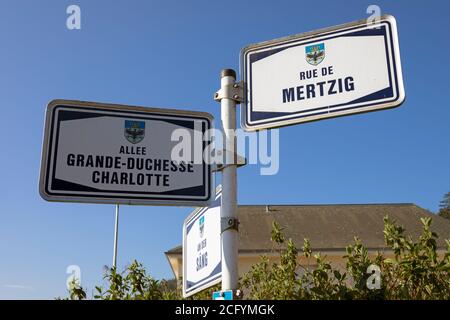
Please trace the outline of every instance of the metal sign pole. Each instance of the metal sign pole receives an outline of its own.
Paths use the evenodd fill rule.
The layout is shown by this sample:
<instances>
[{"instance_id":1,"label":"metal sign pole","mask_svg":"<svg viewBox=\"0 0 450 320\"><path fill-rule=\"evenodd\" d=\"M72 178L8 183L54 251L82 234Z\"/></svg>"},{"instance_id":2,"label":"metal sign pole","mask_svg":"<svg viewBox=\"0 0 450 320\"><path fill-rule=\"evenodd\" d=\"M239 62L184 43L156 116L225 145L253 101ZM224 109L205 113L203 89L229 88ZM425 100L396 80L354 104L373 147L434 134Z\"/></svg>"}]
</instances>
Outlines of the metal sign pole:
<instances>
[{"instance_id":1,"label":"metal sign pole","mask_svg":"<svg viewBox=\"0 0 450 320\"><path fill-rule=\"evenodd\" d=\"M222 291L231 290L237 290L238 282L238 254L237 205L236 142L235 132L236 126L236 104L237 100L233 92L233 88L236 88L236 74L234 70L230 69L224 69L221 73L221 89L216 95L216 100L220 101L221 105L221 117L224 139L224 152L225 158L222 170L222 192L221 215L222 235L221 233L222 251Z\"/></svg>"},{"instance_id":2,"label":"metal sign pole","mask_svg":"<svg viewBox=\"0 0 450 320\"><path fill-rule=\"evenodd\" d=\"M117 264L117 256L118 238L118 234L119 216L119 204L116 204L115 217L115 221L114 240L114 246L113 261L113 265L112 263L113 268L116 268Z\"/></svg>"}]
</instances>

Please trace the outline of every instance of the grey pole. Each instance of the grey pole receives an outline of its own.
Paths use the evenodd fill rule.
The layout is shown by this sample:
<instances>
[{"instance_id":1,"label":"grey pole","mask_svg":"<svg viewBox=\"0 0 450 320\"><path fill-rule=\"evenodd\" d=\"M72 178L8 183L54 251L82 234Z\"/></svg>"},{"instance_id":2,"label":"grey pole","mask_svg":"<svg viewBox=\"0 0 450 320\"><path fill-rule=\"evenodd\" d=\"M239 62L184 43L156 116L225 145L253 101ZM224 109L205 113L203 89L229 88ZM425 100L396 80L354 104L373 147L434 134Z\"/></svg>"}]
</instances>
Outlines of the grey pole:
<instances>
[{"instance_id":1,"label":"grey pole","mask_svg":"<svg viewBox=\"0 0 450 320\"><path fill-rule=\"evenodd\" d=\"M115 221L114 240L114 246L113 261L113 265L112 263L113 268L116 268L117 264L117 256L118 238L118 234L119 216L119 204L116 204L115 217Z\"/></svg>"},{"instance_id":2,"label":"grey pole","mask_svg":"<svg viewBox=\"0 0 450 320\"><path fill-rule=\"evenodd\" d=\"M221 220L227 220L229 225L237 221L237 191L236 138L235 134L236 124L236 102L229 94L225 94L220 101L221 103L221 117L224 139L224 149L225 153L224 166L222 170L222 191ZM238 230L234 228L229 228L222 231L221 237L222 247L222 291L229 290L237 290L238 282ZM229 93L231 88L235 85L236 79L236 74L234 70L230 69L224 69L221 73L221 91Z\"/></svg>"}]
</instances>

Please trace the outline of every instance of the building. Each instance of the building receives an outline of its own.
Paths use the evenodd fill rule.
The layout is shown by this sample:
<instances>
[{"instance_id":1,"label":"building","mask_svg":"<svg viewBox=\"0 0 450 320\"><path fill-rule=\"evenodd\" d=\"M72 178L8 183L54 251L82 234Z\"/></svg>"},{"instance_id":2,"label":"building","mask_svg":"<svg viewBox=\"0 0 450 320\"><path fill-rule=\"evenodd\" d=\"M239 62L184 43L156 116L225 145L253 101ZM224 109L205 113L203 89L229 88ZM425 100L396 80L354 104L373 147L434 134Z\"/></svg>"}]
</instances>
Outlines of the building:
<instances>
[{"instance_id":1,"label":"building","mask_svg":"<svg viewBox=\"0 0 450 320\"><path fill-rule=\"evenodd\" d=\"M399 225L403 226L405 233L417 240L423 230L420 218L432 217L433 221L431 229L438 234L438 250L443 253L446 249L445 239L450 239L450 220L438 216L414 204L408 203L401 203L397 204L360 204L326 205L242 205L237 208L240 222L239 231L239 274L249 271L251 266L260 260L260 255L267 255L271 260L276 260L279 254L274 248L274 243L270 240L273 221L277 221L284 229L283 231L287 238L291 238L299 249L303 244L304 238L309 238L313 251L319 251L327 256L327 260L331 262L337 268L345 266L344 256L346 246L353 243L355 235L360 239L371 255L381 252L386 256L392 256L393 252L386 247L383 232L384 227L383 218L387 215ZM182 273L182 246L178 246L165 252L176 279L181 279ZM300 263L310 264L306 261L301 261L302 257L299 255Z\"/></svg>"}]
</instances>

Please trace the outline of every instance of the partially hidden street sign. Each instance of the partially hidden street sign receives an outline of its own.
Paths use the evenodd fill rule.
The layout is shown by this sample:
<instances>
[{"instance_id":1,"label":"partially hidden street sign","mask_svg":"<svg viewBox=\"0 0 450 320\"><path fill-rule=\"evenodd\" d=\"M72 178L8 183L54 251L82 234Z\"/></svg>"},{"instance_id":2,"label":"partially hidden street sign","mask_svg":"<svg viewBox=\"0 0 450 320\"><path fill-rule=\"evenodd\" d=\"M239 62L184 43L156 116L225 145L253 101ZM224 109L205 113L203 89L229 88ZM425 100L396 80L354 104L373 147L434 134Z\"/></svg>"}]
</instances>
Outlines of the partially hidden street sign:
<instances>
[{"instance_id":1,"label":"partially hidden street sign","mask_svg":"<svg viewBox=\"0 0 450 320\"><path fill-rule=\"evenodd\" d=\"M226 291L219 291L213 292L212 300L233 300L233 292L232 290L228 290Z\"/></svg>"},{"instance_id":2,"label":"partially hidden street sign","mask_svg":"<svg viewBox=\"0 0 450 320\"><path fill-rule=\"evenodd\" d=\"M213 183L211 166L202 155L209 142L203 140L202 135L212 127L213 118L209 113L127 106L64 100L54 100L47 107L41 166L40 185L40 193L43 198L50 201L63 201L97 203L204 206L210 203ZM192 143L188 145L192 154L202 154L199 161L190 158L185 161L171 157L173 149L180 142L173 139L173 133L178 129L190 136Z\"/></svg>"},{"instance_id":3,"label":"partially hidden street sign","mask_svg":"<svg viewBox=\"0 0 450 320\"><path fill-rule=\"evenodd\" d=\"M222 269L221 264L221 219L220 215L221 201L221 188L218 187L215 200L209 207L200 208L191 213L186 219L183 226L183 296L187 297L220 282Z\"/></svg>"},{"instance_id":4,"label":"partially hidden street sign","mask_svg":"<svg viewBox=\"0 0 450 320\"><path fill-rule=\"evenodd\" d=\"M397 33L396 21L393 16L385 15L373 24L363 20L339 26L247 46L241 52L241 72L244 82L245 102L242 106L241 122L244 129L250 131L283 126L334 117L395 107L400 105L405 99Z\"/></svg>"}]
</instances>

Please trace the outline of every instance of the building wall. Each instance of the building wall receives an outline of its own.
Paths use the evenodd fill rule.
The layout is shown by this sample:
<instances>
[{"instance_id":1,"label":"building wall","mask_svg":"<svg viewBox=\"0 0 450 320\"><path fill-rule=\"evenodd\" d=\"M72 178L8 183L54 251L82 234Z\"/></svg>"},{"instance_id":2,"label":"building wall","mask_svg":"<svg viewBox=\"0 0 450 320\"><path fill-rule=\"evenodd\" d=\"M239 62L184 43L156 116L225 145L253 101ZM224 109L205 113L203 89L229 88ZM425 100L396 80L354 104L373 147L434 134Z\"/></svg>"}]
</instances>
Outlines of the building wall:
<instances>
[{"instance_id":1,"label":"building wall","mask_svg":"<svg viewBox=\"0 0 450 320\"><path fill-rule=\"evenodd\" d=\"M261 261L261 255L257 254L249 255L240 255L238 263L239 273L240 276L250 271L252 266ZM182 260L181 255L171 255L168 259L177 280L181 280L182 276ZM346 253L343 251L338 251L333 254L327 254L327 261L329 262L336 268L342 269L345 268L345 261L342 257ZM314 268L315 266L315 262L313 258L307 259L303 256L299 256L298 261L302 266ZM273 255L268 256L270 263L279 262L279 255Z\"/></svg>"}]
</instances>

